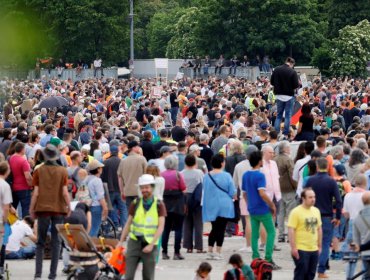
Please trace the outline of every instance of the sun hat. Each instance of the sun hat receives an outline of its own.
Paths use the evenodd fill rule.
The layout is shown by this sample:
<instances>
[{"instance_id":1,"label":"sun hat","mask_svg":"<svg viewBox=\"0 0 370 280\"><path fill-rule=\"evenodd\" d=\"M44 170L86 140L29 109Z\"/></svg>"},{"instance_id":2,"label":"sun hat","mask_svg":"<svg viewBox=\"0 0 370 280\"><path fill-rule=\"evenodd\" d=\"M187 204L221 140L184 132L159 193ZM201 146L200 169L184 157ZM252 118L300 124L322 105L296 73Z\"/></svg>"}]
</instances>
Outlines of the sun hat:
<instances>
[{"instance_id":1,"label":"sun hat","mask_svg":"<svg viewBox=\"0 0 370 280\"><path fill-rule=\"evenodd\" d=\"M155 184L155 180L153 176L149 174L143 174L143 175L139 177L138 181L138 185L140 186L145 185L150 185Z\"/></svg>"},{"instance_id":2,"label":"sun hat","mask_svg":"<svg viewBox=\"0 0 370 280\"><path fill-rule=\"evenodd\" d=\"M59 152L55 145L48 144L42 151L42 153L44 157L45 160L53 161L59 159Z\"/></svg>"},{"instance_id":3,"label":"sun hat","mask_svg":"<svg viewBox=\"0 0 370 280\"><path fill-rule=\"evenodd\" d=\"M88 164L86 168L89 171L91 171L101 167L104 167L104 164L103 164L97 160L95 159L90 162Z\"/></svg>"}]
</instances>

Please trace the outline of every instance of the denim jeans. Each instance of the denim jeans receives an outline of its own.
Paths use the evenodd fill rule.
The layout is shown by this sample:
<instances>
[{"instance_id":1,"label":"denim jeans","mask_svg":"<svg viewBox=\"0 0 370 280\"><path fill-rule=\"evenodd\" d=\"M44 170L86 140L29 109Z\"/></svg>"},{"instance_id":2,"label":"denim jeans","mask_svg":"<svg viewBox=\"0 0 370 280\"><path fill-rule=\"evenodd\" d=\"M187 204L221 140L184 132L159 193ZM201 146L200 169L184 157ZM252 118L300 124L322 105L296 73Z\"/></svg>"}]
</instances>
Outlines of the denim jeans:
<instances>
[{"instance_id":1,"label":"denim jeans","mask_svg":"<svg viewBox=\"0 0 370 280\"><path fill-rule=\"evenodd\" d=\"M345 240L342 245L341 250L343 252L347 252L351 251L351 249L349 245L353 242L353 220L349 220L348 227L348 229ZM346 279L350 279L355 275L357 264L357 262L348 262L346 266Z\"/></svg>"},{"instance_id":2,"label":"denim jeans","mask_svg":"<svg viewBox=\"0 0 370 280\"><path fill-rule=\"evenodd\" d=\"M113 209L114 210L109 211L109 216L112 220L115 226L119 226L124 227L126 223L127 219L127 210L126 205L122 199L121 197L121 193L119 192L110 192L109 194ZM119 221L118 218L118 213L119 215Z\"/></svg>"},{"instance_id":3,"label":"denim jeans","mask_svg":"<svg viewBox=\"0 0 370 280\"><path fill-rule=\"evenodd\" d=\"M315 278L317 263L318 265L318 251L315 251L311 252L298 250L299 255L299 259L298 260L293 257L293 260L295 264L294 276L294 280L312 280Z\"/></svg>"},{"instance_id":4,"label":"denim jeans","mask_svg":"<svg viewBox=\"0 0 370 280\"><path fill-rule=\"evenodd\" d=\"M272 258L274 246L275 235L276 235L274 222L271 213L261 215L250 215L251 226L252 232L251 241L251 245L253 253L251 259L260 258L258 245L258 241L260 234L260 224L264 224L263 225L267 233L266 247L265 252L265 260L272 263Z\"/></svg>"},{"instance_id":5,"label":"denim jeans","mask_svg":"<svg viewBox=\"0 0 370 280\"><path fill-rule=\"evenodd\" d=\"M91 206L90 209L92 218L91 227L89 235L92 237L97 237L99 232L102 220L102 206Z\"/></svg>"},{"instance_id":6,"label":"denim jeans","mask_svg":"<svg viewBox=\"0 0 370 280\"><path fill-rule=\"evenodd\" d=\"M19 191L15 191L12 193L13 199L13 203L12 203L14 208L17 209L19 203L21 204L22 216L21 218L25 218L24 217L29 215L29 211L31 199L31 190L23 190Z\"/></svg>"},{"instance_id":7,"label":"denim jeans","mask_svg":"<svg viewBox=\"0 0 370 280\"><path fill-rule=\"evenodd\" d=\"M170 109L171 117L173 125L176 125L177 115L178 115L179 107L173 107Z\"/></svg>"},{"instance_id":8,"label":"denim jeans","mask_svg":"<svg viewBox=\"0 0 370 280\"><path fill-rule=\"evenodd\" d=\"M276 99L277 107L277 116L275 122L275 129L279 134L280 130L280 126L283 116L283 115L285 111L284 131L284 135L288 135L289 133L290 123L292 115L293 106L295 101L294 97L291 98L291 99L285 102L282 101L278 99Z\"/></svg>"},{"instance_id":9,"label":"denim jeans","mask_svg":"<svg viewBox=\"0 0 370 280\"><path fill-rule=\"evenodd\" d=\"M333 235L334 227L332 223L331 222L332 218L330 217L321 217L322 219L322 250L320 255L319 258L318 273L325 273L326 269L326 265L329 258L330 248L331 243Z\"/></svg>"},{"instance_id":10,"label":"denim jeans","mask_svg":"<svg viewBox=\"0 0 370 280\"><path fill-rule=\"evenodd\" d=\"M171 213L167 213L167 216L165 220L165 225L162 237L162 249L163 253L167 253L168 251L168 242L170 233L173 229L175 232L175 241L174 246L175 254L181 253L180 252L181 245L183 226L184 216L178 215L180 214Z\"/></svg>"},{"instance_id":11,"label":"denim jeans","mask_svg":"<svg viewBox=\"0 0 370 280\"><path fill-rule=\"evenodd\" d=\"M30 259L34 257L36 249L36 247L35 245L31 245L26 247L21 247L18 251L10 252L6 254L6 259Z\"/></svg>"},{"instance_id":12,"label":"denim jeans","mask_svg":"<svg viewBox=\"0 0 370 280\"><path fill-rule=\"evenodd\" d=\"M46 241L48 230L51 225L51 243L50 241L51 257L50 270L49 274L48 279L56 279L56 275L58 264L60 252L61 241L60 241L56 227L57 224L63 224L64 216L46 216L44 217L38 217L38 225L37 223L38 237L36 247L36 267L35 278L41 278L42 274L43 259L45 242Z\"/></svg>"}]
</instances>

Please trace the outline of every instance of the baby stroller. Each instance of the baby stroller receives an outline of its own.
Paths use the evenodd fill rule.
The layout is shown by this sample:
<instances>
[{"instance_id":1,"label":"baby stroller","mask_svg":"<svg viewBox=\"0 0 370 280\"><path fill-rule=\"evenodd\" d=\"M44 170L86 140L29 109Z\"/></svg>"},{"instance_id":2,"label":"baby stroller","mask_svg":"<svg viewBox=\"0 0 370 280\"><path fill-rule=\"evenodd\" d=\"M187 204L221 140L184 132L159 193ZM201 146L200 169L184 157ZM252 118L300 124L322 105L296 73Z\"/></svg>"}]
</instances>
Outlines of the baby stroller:
<instances>
[{"instance_id":1,"label":"baby stroller","mask_svg":"<svg viewBox=\"0 0 370 280\"><path fill-rule=\"evenodd\" d=\"M65 246L66 246L70 256L70 263L73 267L71 272L66 279L81 280L89 279L96 280L120 280L121 278L120 274L114 267L109 264L104 255L100 250L107 252L114 248L117 242L111 241L106 243L103 238L99 239L92 239L85 230L82 225L77 225L61 224L56 226L59 234L64 242Z\"/></svg>"}]
</instances>

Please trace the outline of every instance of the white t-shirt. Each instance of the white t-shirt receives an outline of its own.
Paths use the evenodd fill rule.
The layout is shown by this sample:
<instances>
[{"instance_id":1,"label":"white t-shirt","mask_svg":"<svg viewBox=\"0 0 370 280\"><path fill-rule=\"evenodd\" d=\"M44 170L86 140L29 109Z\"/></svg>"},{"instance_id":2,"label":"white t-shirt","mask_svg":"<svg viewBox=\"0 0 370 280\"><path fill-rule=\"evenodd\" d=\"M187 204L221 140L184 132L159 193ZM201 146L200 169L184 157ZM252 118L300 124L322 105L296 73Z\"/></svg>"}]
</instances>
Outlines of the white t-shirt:
<instances>
[{"instance_id":1,"label":"white t-shirt","mask_svg":"<svg viewBox=\"0 0 370 280\"><path fill-rule=\"evenodd\" d=\"M1 222L4 220L2 219L3 215L3 209L2 205L12 204L12 194L11 189L9 185L4 179L0 178L0 203L1 201L0 210L0 222Z\"/></svg>"},{"instance_id":2,"label":"white t-shirt","mask_svg":"<svg viewBox=\"0 0 370 280\"><path fill-rule=\"evenodd\" d=\"M94 67L97 68L101 67L102 61L101 59L96 59L98 60L94 60Z\"/></svg>"},{"instance_id":3,"label":"white t-shirt","mask_svg":"<svg viewBox=\"0 0 370 280\"><path fill-rule=\"evenodd\" d=\"M11 227L12 232L9 238L8 245L7 243L6 250L9 251L15 252L18 251L21 247L21 242L23 238L33 235L33 232L30 226L23 221L18 220Z\"/></svg>"},{"instance_id":4,"label":"white t-shirt","mask_svg":"<svg viewBox=\"0 0 370 280\"><path fill-rule=\"evenodd\" d=\"M358 215L360 211L364 208L364 205L362 201L362 197L364 192L352 192L347 194L344 198L343 208L343 212L348 213L349 213L350 220L354 220Z\"/></svg>"},{"instance_id":5,"label":"white t-shirt","mask_svg":"<svg viewBox=\"0 0 370 280\"><path fill-rule=\"evenodd\" d=\"M302 159L298 160L295 164L293 172L292 179L296 181L298 183L296 193L299 197L300 196L303 189L303 174L304 166L310 161L311 157L311 156L308 155Z\"/></svg>"}]
</instances>

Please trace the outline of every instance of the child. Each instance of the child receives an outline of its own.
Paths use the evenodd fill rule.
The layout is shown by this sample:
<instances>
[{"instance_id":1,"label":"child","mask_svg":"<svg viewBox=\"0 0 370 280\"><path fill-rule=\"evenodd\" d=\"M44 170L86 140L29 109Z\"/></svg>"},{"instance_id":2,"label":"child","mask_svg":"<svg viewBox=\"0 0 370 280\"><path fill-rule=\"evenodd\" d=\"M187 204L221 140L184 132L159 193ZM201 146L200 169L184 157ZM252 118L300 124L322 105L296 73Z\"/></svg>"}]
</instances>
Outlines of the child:
<instances>
[{"instance_id":1,"label":"child","mask_svg":"<svg viewBox=\"0 0 370 280\"><path fill-rule=\"evenodd\" d=\"M196 276L195 274L194 280L210 280L210 276L209 275L212 269L212 266L207 262L202 262L199 267L196 271Z\"/></svg>"},{"instance_id":2,"label":"child","mask_svg":"<svg viewBox=\"0 0 370 280\"><path fill-rule=\"evenodd\" d=\"M244 264L242 259L240 255L238 254L234 254L230 257L229 261L229 265L230 263L233 267L233 269L227 271L224 276L224 280L238 280L242 279L249 280L255 280L255 278L252 270L249 265Z\"/></svg>"}]
</instances>

